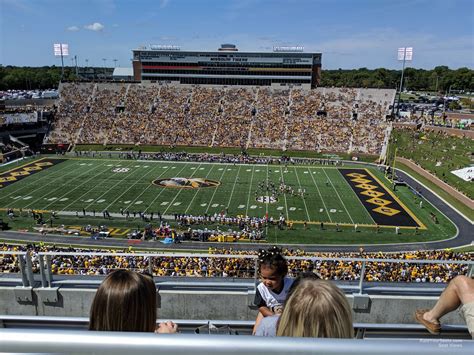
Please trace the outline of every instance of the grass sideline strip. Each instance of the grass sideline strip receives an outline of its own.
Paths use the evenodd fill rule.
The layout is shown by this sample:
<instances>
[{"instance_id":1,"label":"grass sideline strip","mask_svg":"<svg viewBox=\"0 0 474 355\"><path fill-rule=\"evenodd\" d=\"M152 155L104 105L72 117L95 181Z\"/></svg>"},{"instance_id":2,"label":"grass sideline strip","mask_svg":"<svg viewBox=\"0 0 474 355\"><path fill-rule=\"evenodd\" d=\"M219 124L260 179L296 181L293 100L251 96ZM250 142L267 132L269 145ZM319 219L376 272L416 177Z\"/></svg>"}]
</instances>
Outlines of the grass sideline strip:
<instances>
[{"instance_id":1,"label":"grass sideline strip","mask_svg":"<svg viewBox=\"0 0 474 355\"><path fill-rule=\"evenodd\" d=\"M474 211L464 204L455 198L435 184L430 180L429 180L401 162L397 162L395 167L408 173L414 178L435 192L441 197L458 210L462 213L468 218L469 218L471 222L474 221Z\"/></svg>"},{"instance_id":2,"label":"grass sideline strip","mask_svg":"<svg viewBox=\"0 0 474 355\"><path fill-rule=\"evenodd\" d=\"M145 145L141 146L129 145L121 145L117 144L104 146L95 144L83 145L79 144L75 146L75 151L118 152L126 153L131 151L135 153L139 151L144 153L155 152L183 152L192 153L231 154L242 154L242 148L226 147L214 147L192 146L179 146L172 148L168 146L155 146ZM299 151L291 150L285 151L274 149L261 149L251 148L246 150L247 154L255 156L270 156L279 157L284 156L298 158L305 158L336 159L351 160L355 155L360 161L367 162L373 162L377 160L378 155L360 154L350 154L338 152L328 152L320 153L312 151Z\"/></svg>"},{"instance_id":3,"label":"grass sideline strip","mask_svg":"<svg viewBox=\"0 0 474 355\"><path fill-rule=\"evenodd\" d=\"M179 254L184 253L200 254L209 252L209 248L205 249L178 249L156 248L151 247L149 248L144 248L136 247L136 245L132 245L128 247L123 248L109 245L105 244L101 246L86 244L63 243L59 243L37 240L30 241L26 241L22 242L16 239L0 238L0 243L8 244L13 245L25 246L32 243L37 244L41 243L46 246L50 246L63 247L67 248L70 247L80 249L87 249L98 250L102 249L121 250L125 250L131 247L133 251L154 252L160 252L168 254L173 253Z\"/></svg>"}]
</instances>

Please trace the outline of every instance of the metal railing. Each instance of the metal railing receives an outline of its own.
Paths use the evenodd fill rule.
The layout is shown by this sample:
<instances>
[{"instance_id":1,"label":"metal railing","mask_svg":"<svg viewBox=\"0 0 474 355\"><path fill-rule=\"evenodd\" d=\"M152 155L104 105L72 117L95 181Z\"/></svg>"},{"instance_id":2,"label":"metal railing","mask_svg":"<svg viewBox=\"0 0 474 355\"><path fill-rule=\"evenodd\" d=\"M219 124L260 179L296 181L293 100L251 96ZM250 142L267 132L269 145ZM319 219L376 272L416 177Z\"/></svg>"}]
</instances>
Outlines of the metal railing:
<instances>
[{"instance_id":1,"label":"metal railing","mask_svg":"<svg viewBox=\"0 0 474 355\"><path fill-rule=\"evenodd\" d=\"M393 355L397 354L415 353L419 355L446 354L472 354L474 350L474 342L467 340L443 339L373 339L369 340L304 338L239 336L223 335L170 334L137 333L125 332L104 332L82 331L16 329L0 329L0 343L2 352L46 353L111 353L116 354L143 353L184 355L217 354L330 354L362 354L367 355L376 354Z\"/></svg>"},{"instance_id":2,"label":"metal railing","mask_svg":"<svg viewBox=\"0 0 474 355\"><path fill-rule=\"evenodd\" d=\"M177 258L205 259L206 261L216 259L240 259L249 261L249 265L246 271L257 285L258 281L258 257L254 255L210 254L176 253L121 253L99 252L38 252L35 266L39 271L41 283L41 287L52 287L55 277L52 267L52 259L58 257L114 257L135 258L143 261L140 270L147 272L153 275L155 259L164 258ZM347 265L356 265L356 269L359 273L358 277L354 280L358 282L358 287L351 287L361 293L370 281L365 280L368 272L367 269L371 263L418 264L424 265L428 264L435 265L452 265L456 266L467 265L466 275L473 276L474 272L474 261L468 260L425 260L403 259L363 258L314 257L294 256L286 256L287 261L307 261L312 263L314 268L318 262L341 262ZM23 286L33 286L34 282L33 264L30 252L14 252L0 251L0 255L15 255L17 258L22 279ZM104 270L109 271L114 270L114 268L108 268Z\"/></svg>"},{"instance_id":3,"label":"metal railing","mask_svg":"<svg viewBox=\"0 0 474 355\"><path fill-rule=\"evenodd\" d=\"M0 251L0 255L10 255L15 257L20 273L22 286L25 287L34 286L33 264L32 263L31 255L29 252L11 251Z\"/></svg>"},{"instance_id":4,"label":"metal railing","mask_svg":"<svg viewBox=\"0 0 474 355\"><path fill-rule=\"evenodd\" d=\"M88 329L89 321L89 317L45 316L0 315L0 323L4 328L27 329L49 329L72 330L83 330ZM355 322L353 326L356 339L371 339L375 338L394 339L408 337L412 338L416 337L421 338L434 338L426 330L424 326L420 324L382 323L361 323ZM253 320L209 319L158 319L157 324L170 320L177 324L180 333L189 334L195 334L196 328L211 324L217 327L226 326L230 327L238 335L251 335L253 327L255 323ZM469 339L469 333L466 325L450 324L441 324L441 334L437 336L438 338L449 339Z\"/></svg>"}]
</instances>

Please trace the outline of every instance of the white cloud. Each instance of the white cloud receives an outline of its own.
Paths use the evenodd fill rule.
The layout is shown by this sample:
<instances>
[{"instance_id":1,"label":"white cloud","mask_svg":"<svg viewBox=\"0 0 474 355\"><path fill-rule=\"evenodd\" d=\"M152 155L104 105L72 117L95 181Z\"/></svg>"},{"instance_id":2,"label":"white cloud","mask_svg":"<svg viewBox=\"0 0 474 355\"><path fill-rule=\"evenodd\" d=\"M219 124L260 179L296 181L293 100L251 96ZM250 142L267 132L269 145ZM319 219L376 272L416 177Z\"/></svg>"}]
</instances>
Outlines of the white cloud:
<instances>
[{"instance_id":1,"label":"white cloud","mask_svg":"<svg viewBox=\"0 0 474 355\"><path fill-rule=\"evenodd\" d=\"M162 36L158 36L159 40L164 41L176 41L177 39L177 37L173 36L168 36L164 35Z\"/></svg>"},{"instance_id":2,"label":"white cloud","mask_svg":"<svg viewBox=\"0 0 474 355\"><path fill-rule=\"evenodd\" d=\"M89 25L85 25L84 28L88 30L99 32L103 30L105 26L100 23L96 22L94 23Z\"/></svg>"},{"instance_id":3,"label":"white cloud","mask_svg":"<svg viewBox=\"0 0 474 355\"><path fill-rule=\"evenodd\" d=\"M76 32L80 30L78 26L69 26L67 29L67 31Z\"/></svg>"},{"instance_id":4,"label":"white cloud","mask_svg":"<svg viewBox=\"0 0 474 355\"><path fill-rule=\"evenodd\" d=\"M22 0L1 0L2 6L9 7L11 7L13 9L22 11L27 12L32 12L33 9L32 8L26 1Z\"/></svg>"},{"instance_id":5,"label":"white cloud","mask_svg":"<svg viewBox=\"0 0 474 355\"><path fill-rule=\"evenodd\" d=\"M160 0L160 8L164 8L168 5L169 1L170 0Z\"/></svg>"}]
</instances>

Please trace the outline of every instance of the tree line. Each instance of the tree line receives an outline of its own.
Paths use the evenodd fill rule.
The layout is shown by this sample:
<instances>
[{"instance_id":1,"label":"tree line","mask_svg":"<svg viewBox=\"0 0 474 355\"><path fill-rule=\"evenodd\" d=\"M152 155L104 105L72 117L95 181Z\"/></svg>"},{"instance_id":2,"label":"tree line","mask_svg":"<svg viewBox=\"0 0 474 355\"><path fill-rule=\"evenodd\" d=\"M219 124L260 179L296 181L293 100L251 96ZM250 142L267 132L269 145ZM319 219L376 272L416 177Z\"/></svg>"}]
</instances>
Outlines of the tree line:
<instances>
[{"instance_id":1,"label":"tree line","mask_svg":"<svg viewBox=\"0 0 474 355\"><path fill-rule=\"evenodd\" d=\"M430 70L410 68L405 69L404 89L411 90L439 91L446 92L451 88L452 92L464 91L469 92L474 92L474 70L468 68L450 69L446 66L438 66ZM328 87L356 87L379 88L398 88L400 82L401 70L392 70L383 68L373 69L362 68L354 69L321 70L321 86ZM61 78L61 67L54 66L30 67L0 66L0 90L17 89L23 90L46 89L57 88ZM76 80L75 67L65 67L64 80L70 81ZM103 70L101 67L96 70Z\"/></svg>"},{"instance_id":2,"label":"tree line","mask_svg":"<svg viewBox=\"0 0 474 355\"><path fill-rule=\"evenodd\" d=\"M445 66L438 66L431 70L410 68L406 68L404 74L404 89L416 91L420 90L436 92L447 92L450 88L452 92L464 91L465 92L474 92L474 71L465 67L453 70ZM344 70L343 69L333 70L323 70L321 76L321 86L328 87L356 87L379 88L398 88L400 84L401 74L401 70L392 70L381 68L370 70L366 68Z\"/></svg>"}]
</instances>

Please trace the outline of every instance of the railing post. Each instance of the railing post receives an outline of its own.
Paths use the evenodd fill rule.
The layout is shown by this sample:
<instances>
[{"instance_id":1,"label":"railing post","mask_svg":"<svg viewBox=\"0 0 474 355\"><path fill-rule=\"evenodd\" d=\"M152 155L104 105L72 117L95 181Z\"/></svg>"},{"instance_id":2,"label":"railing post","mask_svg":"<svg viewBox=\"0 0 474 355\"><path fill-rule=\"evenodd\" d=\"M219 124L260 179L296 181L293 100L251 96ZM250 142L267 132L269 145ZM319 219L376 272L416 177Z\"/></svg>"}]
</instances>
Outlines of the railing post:
<instances>
[{"instance_id":1,"label":"railing post","mask_svg":"<svg viewBox=\"0 0 474 355\"><path fill-rule=\"evenodd\" d=\"M256 287L258 283L258 258L255 258L254 273L254 281Z\"/></svg>"},{"instance_id":2,"label":"railing post","mask_svg":"<svg viewBox=\"0 0 474 355\"><path fill-rule=\"evenodd\" d=\"M39 266L41 278L41 283L43 288L47 287L46 275L44 274L46 273L45 268L44 261L44 257L43 255L39 255Z\"/></svg>"},{"instance_id":3,"label":"railing post","mask_svg":"<svg viewBox=\"0 0 474 355\"><path fill-rule=\"evenodd\" d=\"M28 252L26 254L26 271L30 286L34 287L34 281L35 283L33 272L32 262L31 258L31 254L32 253Z\"/></svg>"},{"instance_id":4,"label":"railing post","mask_svg":"<svg viewBox=\"0 0 474 355\"><path fill-rule=\"evenodd\" d=\"M362 261L362 268L360 273L359 288L359 294L362 294L363 288L363 284L365 276L366 261Z\"/></svg>"},{"instance_id":5,"label":"railing post","mask_svg":"<svg viewBox=\"0 0 474 355\"><path fill-rule=\"evenodd\" d=\"M46 275L48 286L48 287L52 287L52 276L51 259L51 255L47 255L46 258Z\"/></svg>"},{"instance_id":6,"label":"railing post","mask_svg":"<svg viewBox=\"0 0 474 355\"><path fill-rule=\"evenodd\" d=\"M23 255L18 255L18 263L21 274L22 282L23 287L27 287L30 286L30 285L27 278L25 262L24 257Z\"/></svg>"},{"instance_id":7,"label":"railing post","mask_svg":"<svg viewBox=\"0 0 474 355\"><path fill-rule=\"evenodd\" d=\"M467 276L469 277L473 277L474 275L474 264L470 264L468 268L468 271Z\"/></svg>"},{"instance_id":8,"label":"railing post","mask_svg":"<svg viewBox=\"0 0 474 355\"><path fill-rule=\"evenodd\" d=\"M147 258L148 262L148 270L149 274L153 277L153 258L152 256L148 256Z\"/></svg>"}]
</instances>

